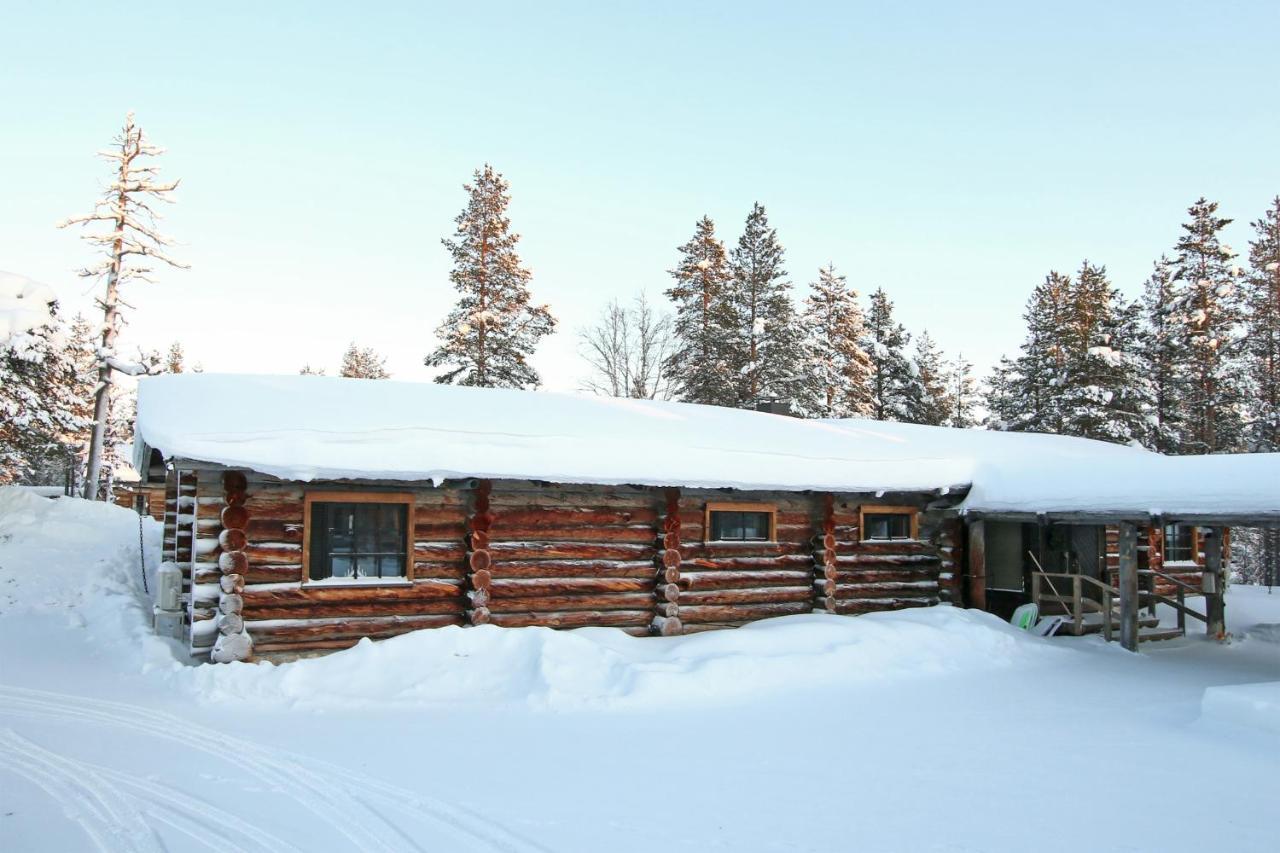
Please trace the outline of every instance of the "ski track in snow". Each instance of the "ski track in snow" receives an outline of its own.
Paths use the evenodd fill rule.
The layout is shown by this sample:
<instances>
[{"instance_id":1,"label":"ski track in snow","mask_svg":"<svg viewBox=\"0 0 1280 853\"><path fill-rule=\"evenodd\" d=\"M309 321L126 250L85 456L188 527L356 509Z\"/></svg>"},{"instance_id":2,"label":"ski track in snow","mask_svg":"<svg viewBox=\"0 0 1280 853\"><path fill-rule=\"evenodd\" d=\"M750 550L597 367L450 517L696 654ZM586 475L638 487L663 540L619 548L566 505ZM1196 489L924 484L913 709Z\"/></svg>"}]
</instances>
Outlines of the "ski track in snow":
<instances>
[{"instance_id":1,"label":"ski track in snow","mask_svg":"<svg viewBox=\"0 0 1280 853\"><path fill-rule=\"evenodd\" d=\"M0 685L0 716L66 720L112 726L178 743L233 763L264 782L270 790L286 794L346 838L356 850L427 850L391 819L369 805L367 794L408 817L432 821L470 847L507 853L547 853L547 848L513 833L462 806L446 803L341 767L274 749L169 714L126 703L89 699L61 693ZM7 731L0 734L0 757L6 767L32 781L52 796L103 850L158 851L165 849L133 799L122 794L122 786L142 793L148 815L216 849L283 851L296 849L270 833L200 801L138 777L60 756Z\"/></svg>"}]
</instances>

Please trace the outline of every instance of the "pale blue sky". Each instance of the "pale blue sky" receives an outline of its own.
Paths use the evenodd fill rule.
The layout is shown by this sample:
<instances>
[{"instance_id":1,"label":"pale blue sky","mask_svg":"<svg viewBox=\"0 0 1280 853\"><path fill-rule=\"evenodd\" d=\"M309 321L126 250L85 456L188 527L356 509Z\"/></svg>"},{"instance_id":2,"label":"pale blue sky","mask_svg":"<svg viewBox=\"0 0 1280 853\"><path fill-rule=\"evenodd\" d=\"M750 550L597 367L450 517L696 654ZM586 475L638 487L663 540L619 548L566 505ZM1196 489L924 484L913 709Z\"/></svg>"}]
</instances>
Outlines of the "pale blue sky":
<instances>
[{"instance_id":1,"label":"pale blue sky","mask_svg":"<svg viewBox=\"0 0 1280 853\"><path fill-rule=\"evenodd\" d=\"M884 285L912 331L927 327L949 353L960 350L984 367L1020 341L1023 300L1048 269L1074 269L1084 257L1107 265L1118 285L1135 294L1155 257L1173 244L1186 207L1203 193L1237 219L1227 238L1242 251L1254 220L1280 188L1280 3L1121 3L1059 4L634 4L611 10L600 4L288 4L6 3L0 73L0 268L47 281L75 306L85 290L70 272L87 259L85 246L53 223L88 207L105 172L91 154L106 144L128 109L168 152L162 168L184 182L166 225L193 269L134 290L132 338L158 349L181 337L191 358L214 370L295 371L304 362L334 366L349 339L381 348L398 378L426 378L421 360L452 297L441 239L465 200L460 185L487 160L513 184L512 216L538 299L550 303L562 326L537 356L549 388L575 388L581 373L573 334L611 297L665 289L676 248L708 212L731 245L753 201L765 203L786 247L792 280L803 286L830 259L862 293Z\"/></svg>"}]
</instances>

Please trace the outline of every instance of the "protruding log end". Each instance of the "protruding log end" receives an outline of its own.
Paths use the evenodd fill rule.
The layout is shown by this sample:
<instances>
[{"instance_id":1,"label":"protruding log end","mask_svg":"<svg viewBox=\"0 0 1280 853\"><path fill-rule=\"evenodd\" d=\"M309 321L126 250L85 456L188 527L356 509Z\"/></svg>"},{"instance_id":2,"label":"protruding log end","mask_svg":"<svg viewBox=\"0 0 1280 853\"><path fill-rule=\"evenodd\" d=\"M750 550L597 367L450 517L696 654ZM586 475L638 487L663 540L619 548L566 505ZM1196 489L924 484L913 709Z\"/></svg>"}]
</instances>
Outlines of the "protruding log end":
<instances>
[{"instance_id":1,"label":"protruding log end","mask_svg":"<svg viewBox=\"0 0 1280 853\"><path fill-rule=\"evenodd\" d=\"M223 551L218 558L218 565L220 570L225 574L243 574L249 569L249 561L247 555L242 551Z\"/></svg>"},{"instance_id":2,"label":"protruding log end","mask_svg":"<svg viewBox=\"0 0 1280 853\"><path fill-rule=\"evenodd\" d=\"M489 609L486 607L477 607L469 611L471 624L476 625L488 624L491 618Z\"/></svg>"},{"instance_id":3,"label":"protruding log end","mask_svg":"<svg viewBox=\"0 0 1280 853\"><path fill-rule=\"evenodd\" d=\"M492 580L491 572L487 569L482 569L471 574L472 587L477 590L489 590Z\"/></svg>"},{"instance_id":4,"label":"protruding log end","mask_svg":"<svg viewBox=\"0 0 1280 853\"><path fill-rule=\"evenodd\" d=\"M477 530L470 533L468 540L470 548L474 551L486 551L489 547L490 537L487 531Z\"/></svg>"},{"instance_id":5,"label":"protruding log end","mask_svg":"<svg viewBox=\"0 0 1280 853\"><path fill-rule=\"evenodd\" d=\"M676 549L667 549L663 551L661 559L664 567L670 569L678 568L682 560L680 552Z\"/></svg>"},{"instance_id":6,"label":"protruding log end","mask_svg":"<svg viewBox=\"0 0 1280 853\"><path fill-rule=\"evenodd\" d=\"M243 592L245 586L244 575L236 573L223 574L219 580L220 587L223 593L232 594L238 594Z\"/></svg>"},{"instance_id":7,"label":"protruding log end","mask_svg":"<svg viewBox=\"0 0 1280 853\"><path fill-rule=\"evenodd\" d=\"M838 612L837 599L835 596L826 596L818 599L818 606L827 612L834 614Z\"/></svg>"},{"instance_id":8,"label":"protruding log end","mask_svg":"<svg viewBox=\"0 0 1280 853\"><path fill-rule=\"evenodd\" d=\"M680 593L679 586L673 582L664 584L660 584L657 588L656 592L659 599L674 603L678 602Z\"/></svg>"},{"instance_id":9,"label":"protruding log end","mask_svg":"<svg viewBox=\"0 0 1280 853\"><path fill-rule=\"evenodd\" d=\"M248 634L242 632L232 634L220 635L211 653L211 660L218 663L224 663L247 660L252 656L253 644Z\"/></svg>"},{"instance_id":10,"label":"protruding log end","mask_svg":"<svg viewBox=\"0 0 1280 853\"><path fill-rule=\"evenodd\" d=\"M660 546L665 549L672 550L678 549L680 545L680 537L679 532L674 531L665 533L660 540Z\"/></svg>"},{"instance_id":11,"label":"protruding log end","mask_svg":"<svg viewBox=\"0 0 1280 853\"><path fill-rule=\"evenodd\" d=\"M487 532L491 529L494 518L494 514L487 512L481 512L469 518L467 523L469 532Z\"/></svg>"},{"instance_id":12,"label":"protruding log end","mask_svg":"<svg viewBox=\"0 0 1280 853\"><path fill-rule=\"evenodd\" d=\"M661 636L676 636L681 634L683 630L681 620L677 617L672 617L656 616L651 625L653 632Z\"/></svg>"},{"instance_id":13,"label":"protruding log end","mask_svg":"<svg viewBox=\"0 0 1280 853\"><path fill-rule=\"evenodd\" d=\"M243 597L239 594L232 593L228 594L224 594L220 595L218 608L221 613L226 614L238 614L242 613L243 607Z\"/></svg>"},{"instance_id":14,"label":"protruding log end","mask_svg":"<svg viewBox=\"0 0 1280 853\"><path fill-rule=\"evenodd\" d=\"M227 506L241 506L247 501L247 493L244 491L227 491L224 496L224 501Z\"/></svg>"},{"instance_id":15,"label":"protruding log end","mask_svg":"<svg viewBox=\"0 0 1280 853\"><path fill-rule=\"evenodd\" d=\"M244 492L247 488L247 479L244 473L239 471L228 471L223 474L223 484L225 492Z\"/></svg>"},{"instance_id":16,"label":"protruding log end","mask_svg":"<svg viewBox=\"0 0 1280 853\"><path fill-rule=\"evenodd\" d=\"M478 572L489 569L492 564L491 556L489 550L478 550L470 553L468 557L468 564L473 572Z\"/></svg>"},{"instance_id":17,"label":"protruding log end","mask_svg":"<svg viewBox=\"0 0 1280 853\"><path fill-rule=\"evenodd\" d=\"M679 615L679 604L671 602L659 602L656 606L656 611L659 616L666 618L673 618Z\"/></svg>"},{"instance_id":18,"label":"protruding log end","mask_svg":"<svg viewBox=\"0 0 1280 853\"><path fill-rule=\"evenodd\" d=\"M218 541L221 548L225 551L239 551L244 549L247 544L247 537L244 531L238 528L223 529L219 534Z\"/></svg>"},{"instance_id":19,"label":"protruding log end","mask_svg":"<svg viewBox=\"0 0 1280 853\"><path fill-rule=\"evenodd\" d=\"M477 589L470 592L469 597L474 607L487 607L491 598L491 592L486 588L484 589Z\"/></svg>"},{"instance_id":20,"label":"protruding log end","mask_svg":"<svg viewBox=\"0 0 1280 853\"><path fill-rule=\"evenodd\" d=\"M662 580L667 583L678 584L681 578L681 574L679 568L667 568L662 571L661 576Z\"/></svg>"},{"instance_id":21,"label":"protruding log end","mask_svg":"<svg viewBox=\"0 0 1280 853\"><path fill-rule=\"evenodd\" d=\"M241 615L237 613L224 614L219 617L218 626L219 633L224 636L242 633L244 629L244 621Z\"/></svg>"},{"instance_id":22,"label":"protruding log end","mask_svg":"<svg viewBox=\"0 0 1280 853\"><path fill-rule=\"evenodd\" d=\"M245 507L241 505L239 506L225 506L221 513L221 520L223 528L243 529L247 525L249 518L249 514Z\"/></svg>"}]
</instances>

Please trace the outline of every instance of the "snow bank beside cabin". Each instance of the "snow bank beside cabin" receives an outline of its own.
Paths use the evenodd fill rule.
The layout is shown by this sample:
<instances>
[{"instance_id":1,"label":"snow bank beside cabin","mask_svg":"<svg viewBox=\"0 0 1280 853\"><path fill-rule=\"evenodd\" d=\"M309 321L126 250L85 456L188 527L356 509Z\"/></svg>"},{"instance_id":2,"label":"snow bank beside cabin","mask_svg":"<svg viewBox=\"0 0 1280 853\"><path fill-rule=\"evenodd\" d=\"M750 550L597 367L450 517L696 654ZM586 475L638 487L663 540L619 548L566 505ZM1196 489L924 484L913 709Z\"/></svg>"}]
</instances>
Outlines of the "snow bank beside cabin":
<instances>
[{"instance_id":1,"label":"snow bank beside cabin","mask_svg":"<svg viewBox=\"0 0 1280 853\"><path fill-rule=\"evenodd\" d=\"M851 617L820 614L780 617L736 629L670 638L637 638L607 627L560 631L544 628L454 627L425 630L377 642L365 641L341 653L284 664L236 664L198 669L192 687L204 701L316 709L394 708L472 704L487 706L516 705L552 710L676 707L738 701L747 698L826 686L903 680L1004 667L1069 652L1015 630L988 614L945 607Z\"/></svg>"}]
</instances>

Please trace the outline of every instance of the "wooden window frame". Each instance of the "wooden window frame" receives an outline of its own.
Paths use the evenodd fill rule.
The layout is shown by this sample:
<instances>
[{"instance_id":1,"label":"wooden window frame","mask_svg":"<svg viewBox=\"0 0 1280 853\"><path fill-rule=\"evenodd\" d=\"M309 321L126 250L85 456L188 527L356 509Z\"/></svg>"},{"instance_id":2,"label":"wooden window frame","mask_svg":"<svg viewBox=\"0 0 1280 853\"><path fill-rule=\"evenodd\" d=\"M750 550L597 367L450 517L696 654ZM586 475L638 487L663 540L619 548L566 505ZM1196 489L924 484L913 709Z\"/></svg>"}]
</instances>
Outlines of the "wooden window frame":
<instances>
[{"instance_id":1,"label":"wooden window frame","mask_svg":"<svg viewBox=\"0 0 1280 853\"><path fill-rule=\"evenodd\" d=\"M1179 566L1187 566L1193 564L1198 566L1204 564L1200 557L1203 546L1202 536L1198 525L1173 522L1160 526L1161 544L1161 566L1171 563L1175 568ZM1180 527L1191 528L1190 559L1178 560L1170 560L1168 556L1169 546L1167 531L1168 527Z\"/></svg>"},{"instance_id":2,"label":"wooden window frame","mask_svg":"<svg viewBox=\"0 0 1280 853\"><path fill-rule=\"evenodd\" d=\"M413 582L415 535L414 512L417 498L413 493L397 492L339 491L308 490L304 494L304 508L301 583L303 587L323 588L347 585L357 587L395 586ZM310 573L312 503L356 503L403 504L407 506L405 530L406 540L405 573L403 578L380 579L381 583L367 581L344 584L340 581L324 580L311 580Z\"/></svg>"},{"instance_id":3,"label":"wooden window frame","mask_svg":"<svg viewBox=\"0 0 1280 853\"><path fill-rule=\"evenodd\" d=\"M707 543L726 544L730 545L739 544L772 544L777 542L777 508L774 504L764 503L738 502L707 502L704 511L703 541ZM768 538L764 540L724 540L711 538L712 525L711 518L713 512L727 512L754 512L767 513L769 517L768 526Z\"/></svg>"},{"instance_id":4,"label":"wooden window frame","mask_svg":"<svg viewBox=\"0 0 1280 853\"><path fill-rule=\"evenodd\" d=\"M859 510L859 541L868 542L919 541L919 511L916 507L885 505L860 505ZM909 539L872 539L868 537L865 517L869 514L880 514L903 515L909 516Z\"/></svg>"}]
</instances>

